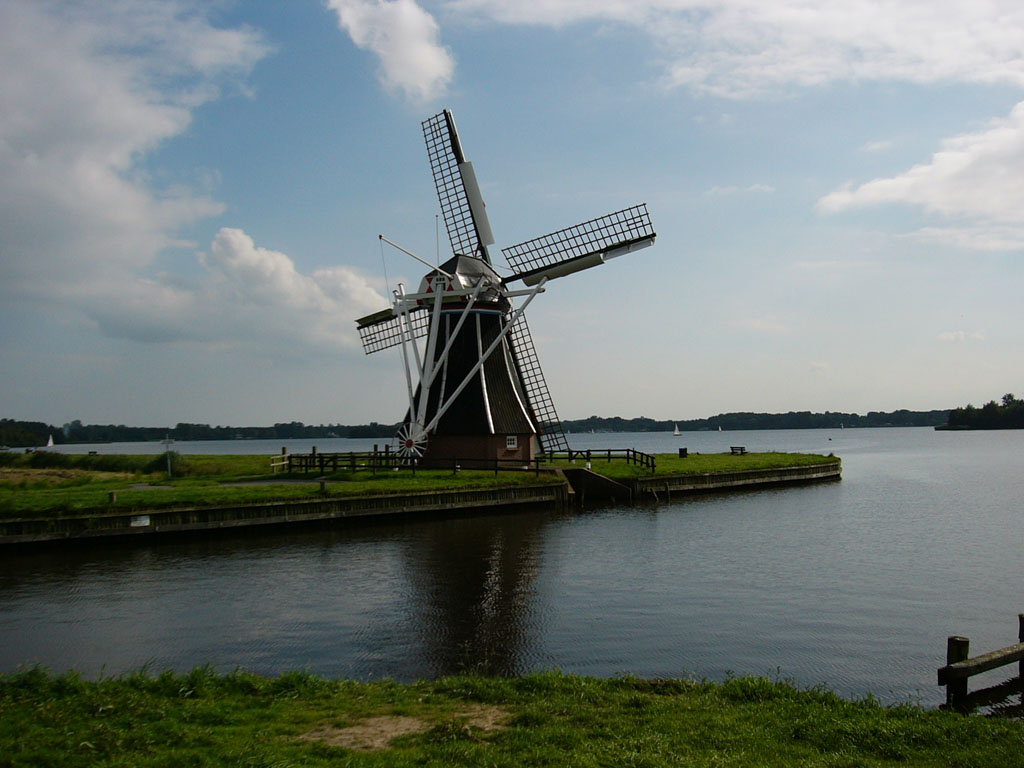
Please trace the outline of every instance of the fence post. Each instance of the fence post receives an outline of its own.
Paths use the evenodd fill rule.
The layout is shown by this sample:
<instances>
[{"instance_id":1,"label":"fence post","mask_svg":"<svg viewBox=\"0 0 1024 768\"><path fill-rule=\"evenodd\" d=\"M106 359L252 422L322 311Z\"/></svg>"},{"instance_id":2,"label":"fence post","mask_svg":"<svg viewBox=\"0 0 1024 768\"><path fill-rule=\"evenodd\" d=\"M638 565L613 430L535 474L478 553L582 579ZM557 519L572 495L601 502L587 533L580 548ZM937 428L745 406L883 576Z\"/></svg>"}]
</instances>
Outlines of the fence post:
<instances>
[{"instance_id":1,"label":"fence post","mask_svg":"<svg viewBox=\"0 0 1024 768\"><path fill-rule=\"evenodd\" d=\"M969 659L969 639L961 636L948 636L947 641L946 666ZM968 678L964 677L947 682L946 703L947 707L959 708L967 694Z\"/></svg>"},{"instance_id":2,"label":"fence post","mask_svg":"<svg viewBox=\"0 0 1024 768\"><path fill-rule=\"evenodd\" d=\"M1024 613L1020 613L1018 617L1019 626L1018 635L1019 642L1024 643ZM1024 679L1024 659L1018 663L1018 676L1022 679Z\"/></svg>"}]
</instances>

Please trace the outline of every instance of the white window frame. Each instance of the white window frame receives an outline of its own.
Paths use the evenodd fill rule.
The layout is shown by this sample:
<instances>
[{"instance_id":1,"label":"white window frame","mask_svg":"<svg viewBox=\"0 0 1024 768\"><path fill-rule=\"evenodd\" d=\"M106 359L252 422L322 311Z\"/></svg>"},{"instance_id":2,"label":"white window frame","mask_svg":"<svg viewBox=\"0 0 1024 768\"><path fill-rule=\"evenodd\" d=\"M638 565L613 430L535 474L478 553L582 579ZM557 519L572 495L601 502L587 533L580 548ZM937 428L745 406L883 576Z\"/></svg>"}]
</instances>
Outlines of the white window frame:
<instances>
[{"instance_id":1,"label":"white window frame","mask_svg":"<svg viewBox=\"0 0 1024 768\"><path fill-rule=\"evenodd\" d=\"M506 435L506 450L518 450L518 436L513 434L514 435Z\"/></svg>"}]
</instances>

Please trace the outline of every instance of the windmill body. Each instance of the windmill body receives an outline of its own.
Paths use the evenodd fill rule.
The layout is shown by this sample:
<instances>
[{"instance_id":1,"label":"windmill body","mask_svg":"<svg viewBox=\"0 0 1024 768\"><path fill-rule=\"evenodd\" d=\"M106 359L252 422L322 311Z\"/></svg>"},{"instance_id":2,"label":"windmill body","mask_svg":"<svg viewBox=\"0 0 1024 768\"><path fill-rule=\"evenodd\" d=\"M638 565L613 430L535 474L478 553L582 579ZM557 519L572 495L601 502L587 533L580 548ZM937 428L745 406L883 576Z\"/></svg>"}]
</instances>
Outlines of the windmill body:
<instances>
[{"instance_id":1,"label":"windmill body","mask_svg":"<svg viewBox=\"0 0 1024 768\"><path fill-rule=\"evenodd\" d=\"M401 347L409 404L398 438L398 450L414 462L427 464L457 461L467 466L499 460L531 460L539 449L548 453L569 448L539 365L524 311L550 280L600 264L609 259L653 243L655 237L645 205L635 206L502 250L514 274L503 279L494 268L487 249L494 241L471 163L466 162L451 113L446 110L422 124L440 203L454 256L425 275L416 293L408 294L400 284L391 307L356 321L366 354L394 347Z\"/></svg>"},{"instance_id":2,"label":"windmill body","mask_svg":"<svg viewBox=\"0 0 1024 768\"><path fill-rule=\"evenodd\" d=\"M441 271L428 274L421 285L420 294L430 294L435 284L447 289L452 284L468 289L483 285L471 306L466 296L442 296L440 310L430 320L437 330L430 365L436 373L429 382L421 377L404 423L424 426L432 423L426 457L433 459L483 459L528 460L534 457L538 430L515 367L514 356L507 334L503 332L513 308L496 272L480 259L457 255L440 267L455 278L449 281ZM483 350L494 348L478 367ZM464 383L462 392L454 393Z\"/></svg>"}]
</instances>

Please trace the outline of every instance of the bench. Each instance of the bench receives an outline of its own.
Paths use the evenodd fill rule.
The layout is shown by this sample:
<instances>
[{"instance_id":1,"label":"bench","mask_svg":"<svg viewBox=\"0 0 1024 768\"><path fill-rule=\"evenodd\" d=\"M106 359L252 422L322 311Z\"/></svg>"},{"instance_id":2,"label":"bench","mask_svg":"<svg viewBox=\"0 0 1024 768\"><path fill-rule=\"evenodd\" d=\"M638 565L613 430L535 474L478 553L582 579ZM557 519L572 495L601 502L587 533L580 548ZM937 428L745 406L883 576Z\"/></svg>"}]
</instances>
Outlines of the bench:
<instances>
[{"instance_id":1,"label":"bench","mask_svg":"<svg viewBox=\"0 0 1024 768\"><path fill-rule=\"evenodd\" d=\"M731 446L730 450L733 455L746 455L746 448L743 446Z\"/></svg>"}]
</instances>

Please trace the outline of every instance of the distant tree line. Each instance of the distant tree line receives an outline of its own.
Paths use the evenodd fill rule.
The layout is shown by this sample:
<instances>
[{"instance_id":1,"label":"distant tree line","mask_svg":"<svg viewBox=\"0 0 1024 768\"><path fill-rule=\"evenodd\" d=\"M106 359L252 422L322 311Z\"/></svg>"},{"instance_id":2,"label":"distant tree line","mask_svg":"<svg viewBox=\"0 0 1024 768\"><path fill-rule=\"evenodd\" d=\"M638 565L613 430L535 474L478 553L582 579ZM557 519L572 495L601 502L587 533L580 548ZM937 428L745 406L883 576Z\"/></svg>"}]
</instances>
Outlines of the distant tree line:
<instances>
[{"instance_id":1,"label":"distant tree line","mask_svg":"<svg viewBox=\"0 0 1024 768\"><path fill-rule=\"evenodd\" d=\"M41 422L19 421L8 419L0 419L0 445L17 447L46 445L50 434L54 434L54 443L63 442L63 436L58 428Z\"/></svg>"},{"instance_id":2,"label":"distant tree line","mask_svg":"<svg viewBox=\"0 0 1024 768\"><path fill-rule=\"evenodd\" d=\"M1001 403L991 400L979 409L970 404L962 408L957 408L950 411L946 429L1024 429L1024 400L1017 399L1011 392L1003 396Z\"/></svg>"},{"instance_id":3,"label":"distant tree line","mask_svg":"<svg viewBox=\"0 0 1024 768\"><path fill-rule=\"evenodd\" d=\"M672 431L677 424L681 431L736 430L747 430L884 427L937 426L947 423L949 410L922 411L898 410L891 412L870 412L865 415L837 412L814 413L807 411L776 414L744 412L725 413L703 419L687 420L659 420L643 417L629 419L592 416L586 419L564 421L563 426L571 432L650 432Z\"/></svg>"},{"instance_id":4,"label":"distant tree line","mask_svg":"<svg viewBox=\"0 0 1024 768\"><path fill-rule=\"evenodd\" d=\"M592 417L562 422L569 432L648 432L671 431L677 424L682 431L725 430L808 429L817 428L911 426L937 426L949 424L950 428L997 428L1024 427L1024 403L1007 394L1002 407L993 402L978 410L971 406L953 411L918 411L870 412L865 415L838 412L812 413L807 411L776 414L742 412L722 414L705 419L687 420L657 420L650 418ZM122 425L94 425L75 420L59 427L39 422L0 419L0 444L12 447L44 446L51 434L55 443L153 442L168 438L181 441L255 439L283 440L317 438L388 438L395 434L399 425L373 422L363 425L307 425L300 422L277 423L266 427L211 426L207 424L179 423L173 427L133 427ZM994 407L1000 414L1014 412L1018 421L997 426L981 426L968 420L954 422L954 414L984 414L988 419Z\"/></svg>"},{"instance_id":5,"label":"distant tree line","mask_svg":"<svg viewBox=\"0 0 1024 768\"><path fill-rule=\"evenodd\" d=\"M124 425L104 425L84 424L78 419L59 427L43 423L0 419L0 444L12 447L29 447L45 445L52 434L55 444L72 443L143 442L162 440L166 438L183 441L202 440L327 438L334 437L357 438L389 437L395 435L398 425L373 422L365 425L306 425L301 422L278 423L268 427L211 426L207 424L179 423L174 427L132 427Z\"/></svg>"}]
</instances>

